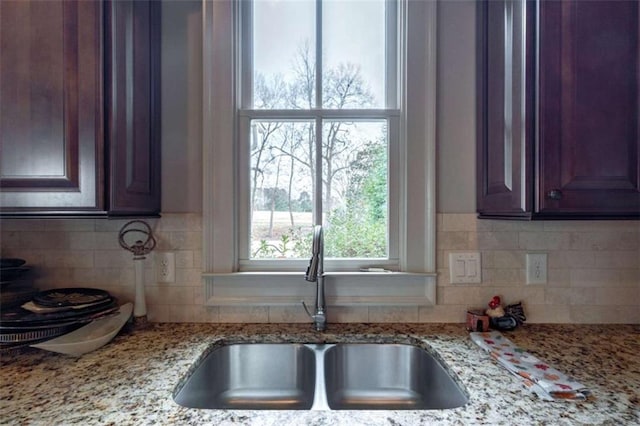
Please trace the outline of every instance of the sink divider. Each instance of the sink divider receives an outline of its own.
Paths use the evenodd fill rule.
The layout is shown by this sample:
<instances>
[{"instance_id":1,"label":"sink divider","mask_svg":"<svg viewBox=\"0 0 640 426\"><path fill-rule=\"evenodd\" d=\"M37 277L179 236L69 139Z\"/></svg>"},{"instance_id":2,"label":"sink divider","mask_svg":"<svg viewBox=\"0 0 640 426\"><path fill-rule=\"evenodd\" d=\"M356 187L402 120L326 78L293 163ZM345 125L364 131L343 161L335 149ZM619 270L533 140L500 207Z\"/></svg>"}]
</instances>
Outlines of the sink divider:
<instances>
[{"instance_id":1,"label":"sink divider","mask_svg":"<svg viewBox=\"0 0 640 426\"><path fill-rule=\"evenodd\" d=\"M330 410L326 394L325 371L325 361L324 363L325 352L331 347L336 345L334 344L306 344L306 346L313 350L316 362L316 370L314 400L311 409L316 411L325 410Z\"/></svg>"}]
</instances>

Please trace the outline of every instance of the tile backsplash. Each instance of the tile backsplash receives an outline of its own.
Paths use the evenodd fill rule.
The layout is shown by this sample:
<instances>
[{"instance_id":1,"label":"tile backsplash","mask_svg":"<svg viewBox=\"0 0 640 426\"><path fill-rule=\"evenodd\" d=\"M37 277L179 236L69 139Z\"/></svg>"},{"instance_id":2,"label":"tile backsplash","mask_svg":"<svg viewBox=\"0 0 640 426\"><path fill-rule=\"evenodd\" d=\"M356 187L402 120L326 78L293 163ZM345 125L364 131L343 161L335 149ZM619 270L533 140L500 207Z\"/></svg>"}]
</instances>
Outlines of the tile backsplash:
<instances>
[{"instance_id":1,"label":"tile backsplash","mask_svg":"<svg viewBox=\"0 0 640 426\"><path fill-rule=\"evenodd\" d=\"M438 219L437 253L438 271L438 306L457 306L457 312L473 304L481 308L494 294L501 295L505 303L523 302L528 321L540 323L640 323L640 221L537 221L533 222L490 220L478 220L474 214L439 214ZM448 253L461 251L480 251L482 258L482 284L449 285ZM526 284L526 253L547 253L548 265L547 284Z\"/></svg>"},{"instance_id":2,"label":"tile backsplash","mask_svg":"<svg viewBox=\"0 0 640 426\"><path fill-rule=\"evenodd\" d=\"M522 301L529 323L640 323L640 221L547 221L533 222L478 220L475 214L438 214L437 254L438 276L437 305L432 307L342 306L329 308L329 320L335 322L463 322L467 308L482 308L494 294L501 295L506 304ZM69 220L2 219L0 223L2 257L23 257L34 267L35 285L41 289L74 286L86 286L104 288L125 302L134 299L134 273L132 255L118 245L118 232L128 220L79 219ZM308 322L306 315L298 306L203 307L203 290L200 278L202 259L202 219L200 214L163 214L163 218L146 220L153 229L159 245L148 257L146 272L146 294L149 320L160 322ZM449 252L480 251L482 261L482 284L449 284ZM525 262L526 253L548 253L548 284L526 285ZM154 253L172 251L176 256L176 281L172 283L157 283L153 266Z\"/></svg>"}]
</instances>

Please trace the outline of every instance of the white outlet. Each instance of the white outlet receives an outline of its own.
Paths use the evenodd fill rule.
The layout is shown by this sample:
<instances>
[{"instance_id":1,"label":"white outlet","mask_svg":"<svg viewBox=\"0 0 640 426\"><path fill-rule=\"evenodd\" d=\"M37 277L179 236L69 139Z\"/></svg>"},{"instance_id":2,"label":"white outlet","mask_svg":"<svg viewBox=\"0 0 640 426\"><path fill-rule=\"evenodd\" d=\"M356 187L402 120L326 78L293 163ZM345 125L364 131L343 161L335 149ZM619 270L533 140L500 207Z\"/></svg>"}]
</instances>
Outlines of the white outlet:
<instances>
[{"instance_id":1,"label":"white outlet","mask_svg":"<svg viewBox=\"0 0 640 426\"><path fill-rule=\"evenodd\" d=\"M478 283L481 283L481 258L479 252L473 252L471 253L449 253L450 284Z\"/></svg>"},{"instance_id":2,"label":"white outlet","mask_svg":"<svg viewBox=\"0 0 640 426\"><path fill-rule=\"evenodd\" d=\"M156 272L157 282L168 283L175 282L175 253L169 252L159 252L155 254L156 268Z\"/></svg>"},{"instance_id":3,"label":"white outlet","mask_svg":"<svg viewBox=\"0 0 640 426\"><path fill-rule=\"evenodd\" d=\"M527 253L526 258L526 262L527 284L547 284L547 253Z\"/></svg>"}]
</instances>

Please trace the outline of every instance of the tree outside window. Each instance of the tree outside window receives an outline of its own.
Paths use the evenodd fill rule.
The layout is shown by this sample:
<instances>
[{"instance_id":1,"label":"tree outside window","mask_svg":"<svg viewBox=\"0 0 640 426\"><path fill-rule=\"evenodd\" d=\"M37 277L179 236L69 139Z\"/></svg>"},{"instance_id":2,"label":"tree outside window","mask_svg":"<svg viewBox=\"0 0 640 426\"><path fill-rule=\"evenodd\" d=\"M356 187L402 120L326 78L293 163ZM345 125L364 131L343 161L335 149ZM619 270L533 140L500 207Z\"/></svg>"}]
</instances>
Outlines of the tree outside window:
<instances>
[{"instance_id":1,"label":"tree outside window","mask_svg":"<svg viewBox=\"0 0 640 426\"><path fill-rule=\"evenodd\" d=\"M298 42L288 59L281 54L264 55L278 50L267 42L289 44L264 27L264 19L283 19L284 10L277 16L273 7L287 8L281 2L264 1L253 2L252 50L251 89L252 107L247 109L249 132L250 258L259 259L309 257L313 224L325 226L325 256L337 258L384 258L388 257L389 197L389 146L396 136L389 133L390 110L378 108L387 104L385 86L394 83L380 81L388 64L384 59L385 47L374 45L381 38L386 39L385 8L391 4L381 0L358 2L324 2L318 10L316 2L284 2L294 8L288 13L313 16L314 25L321 26L320 40L312 40L304 30L295 25L289 29L290 38ZM380 25L367 40L366 34L355 42L357 54L349 55L350 39L332 40L356 16L361 16L363 3L371 21ZM367 55L380 56L384 57L372 66ZM358 46L369 45L370 51L362 53ZM339 46L345 44L344 53Z\"/></svg>"}]
</instances>

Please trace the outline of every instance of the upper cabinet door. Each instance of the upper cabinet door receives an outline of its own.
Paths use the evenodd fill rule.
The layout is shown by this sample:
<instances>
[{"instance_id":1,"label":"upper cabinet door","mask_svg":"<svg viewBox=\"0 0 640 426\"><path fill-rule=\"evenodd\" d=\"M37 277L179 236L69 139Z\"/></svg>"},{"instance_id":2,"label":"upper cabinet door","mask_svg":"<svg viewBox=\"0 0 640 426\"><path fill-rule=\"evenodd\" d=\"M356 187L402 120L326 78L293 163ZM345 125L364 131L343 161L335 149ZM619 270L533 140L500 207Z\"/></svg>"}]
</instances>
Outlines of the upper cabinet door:
<instances>
[{"instance_id":1,"label":"upper cabinet door","mask_svg":"<svg viewBox=\"0 0 640 426\"><path fill-rule=\"evenodd\" d=\"M160 2L152 0L118 1L106 2L106 22L107 30L105 40L107 54L106 65L106 127L109 157L108 178L109 215L158 214L160 210L160 70Z\"/></svg>"},{"instance_id":2,"label":"upper cabinet door","mask_svg":"<svg viewBox=\"0 0 640 426\"><path fill-rule=\"evenodd\" d=\"M508 216L527 218L531 216L533 171L532 162L534 97L533 76L535 71L534 36L535 9L534 3L523 0L493 0L480 2L478 8L478 71L477 88L478 92L477 147L478 166L477 183L477 202L479 215Z\"/></svg>"},{"instance_id":3,"label":"upper cabinet door","mask_svg":"<svg viewBox=\"0 0 640 426\"><path fill-rule=\"evenodd\" d=\"M523 0L483 0L478 3L478 97L477 204L479 217L549 219L640 218L640 2L636 0L573 0L551 1Z\"/></svg>"},{"instance_id":4,"label":"upper cabinet door","mask_svg":"<svg viewBox=\"0 0 640 426\"><path fill-rule=\"evenodd\" d=\"M101 167L103 156L102 57L102 10L100 2L61 0L31 1L1 0L0 5L0 190L0 204L18 211L45 210L51 211L84 210L104 210L101 183Z\"/></svg>"},{"instance_id":5,"label":"upper cabinet door","mask_svg":"<svg viewBox=\"0 0 640 426\"><path fill-rule=\"evenodd\" d=\"M8 216L48 215L99 216L156 216L160 211L160 102L160 2L149 0L79 1L71 0L0 0L0 214Z\"/></svg>"},{"instance_id":6,"label":"upper cabinet door","mask_svg":"<svg viewBox=\"0 0 640 426\"><path fill-rule=\"evenodd\" d=\"M637 0L616 1L544 1L540 3L539 140L539 191L537 202L539 213L611 215L637 215L640 211L640 4Z\"/></svg>"}]
</instances>

